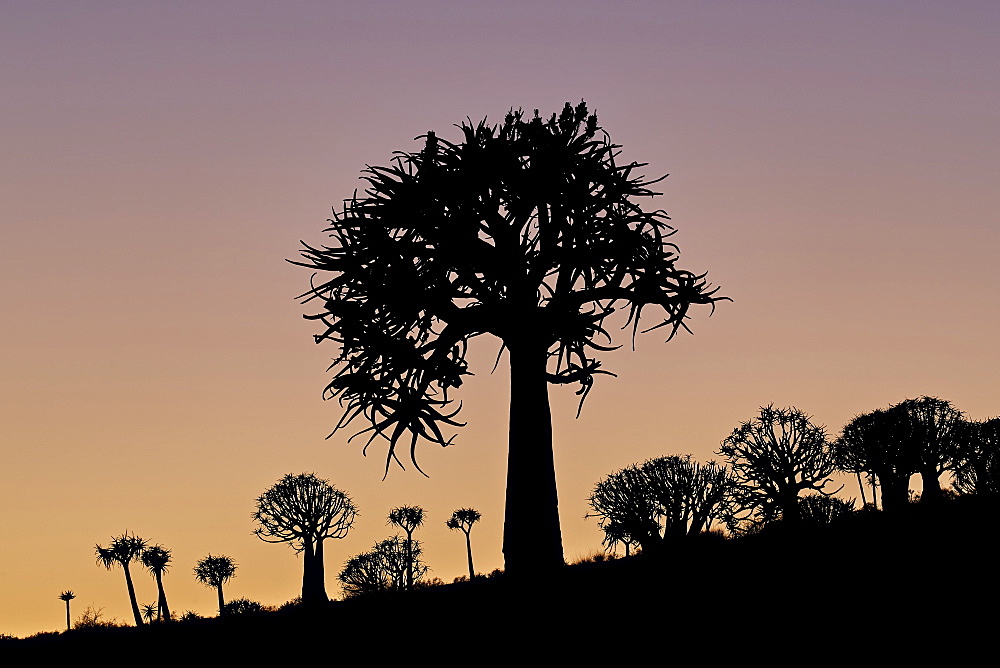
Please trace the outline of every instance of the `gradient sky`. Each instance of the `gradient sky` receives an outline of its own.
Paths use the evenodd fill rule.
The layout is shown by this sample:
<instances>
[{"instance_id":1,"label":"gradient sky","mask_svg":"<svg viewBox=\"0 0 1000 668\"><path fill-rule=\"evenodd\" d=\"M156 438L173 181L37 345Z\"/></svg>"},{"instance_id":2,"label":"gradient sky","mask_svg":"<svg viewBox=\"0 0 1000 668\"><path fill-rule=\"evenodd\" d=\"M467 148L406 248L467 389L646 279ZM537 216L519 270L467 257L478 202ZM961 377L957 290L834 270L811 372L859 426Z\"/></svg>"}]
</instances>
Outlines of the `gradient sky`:
<instances>
[{"instance_id":1,"label":"gradient sky","mask_svg":"<svg viewBox=\"0 0 1000 668\"><path fill-rule=\"evenodd\" d=\"M671 173L657 202L675 221L682 267L705 272L734 302L693 312L690 334L665 344L657 332L604 358L619 378L600 378L578 421L571 388L552 390L557 463L566 556L574 559L599 549L598 523L584 518L592 485L611 471L654 456L683 453L709 459L720 441L764 404L795 405L835 432L854 415L919 395L939 395L977 420L1000 414L998 213L1000 4L990 1L691 2L649 1L191 1L163 2L0 0L0 282L0 448L0 632L22 635L61 627L63 589L75 590L74 615L90 604L123 621L131 618L122 575L96 566L93 546L127 530L174 550L175 567L164 581L172 608L212 614L215 595L191 577L194 562L209 553L231 555L241 567L226 593L276 605L298 595L302 563L288 547L266 544L251 535L253 499L285 473L314 471L351 495L362 511L352 533L327 547L328 592L344 560L392 533L384 518L393 505L420 504L429 516L420 534L432 575L449 581L464 571L464 540L443 525L454 509L471 505L484 514L472 537L479 571L500 566L508 382L502 369L489 374L497 342L477 339L474 376L460 394L468 424L452 448L424 448L420 461L430 477L395 469L382 481L382 450L365 457L341 435L324 440L341 412L320 397L335 348L315 345L295 297L308 288L308 270L290 265L302 240L319 244L330 208L352 193L365 164L386 164L394 150L417 150L413 137L431 129L451 139L462 119L500 118L512 106L551 112L584 97L628 159L648 163L647 176ZM137 575L140 602L155 601L153 580Z\"/></svg>"}]
</instances>

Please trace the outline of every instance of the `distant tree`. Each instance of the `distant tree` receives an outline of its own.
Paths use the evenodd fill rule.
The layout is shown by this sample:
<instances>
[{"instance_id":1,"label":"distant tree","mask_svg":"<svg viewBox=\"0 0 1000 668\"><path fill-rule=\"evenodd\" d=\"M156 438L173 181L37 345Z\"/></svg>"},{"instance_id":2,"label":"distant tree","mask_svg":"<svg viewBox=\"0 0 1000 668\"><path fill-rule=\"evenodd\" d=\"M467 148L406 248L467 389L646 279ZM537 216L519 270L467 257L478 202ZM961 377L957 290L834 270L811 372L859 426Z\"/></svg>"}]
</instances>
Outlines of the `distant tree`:
<instances>
[{"instance_id":1,"label":"distant tree","mask_svg":"<svg viewBox=\"0 0 1000 668\"><path fill-rule=\"evenodd\" d=\"M326 274L303 297L320 305L313 316L327 327L315 341L332 340L342 346L325 396L338 398L345 410L336 430L359 418L369 421L369 443L381 436L388 442L387 470L402 441L416 467L415 446L422 439L445 446L453 440L441 431L458 425L449 395L469 373L466 356L470 339L486 333L496 336L509 355L511 390L509 444L503 550L508 573L546 571L564 565L554 466L548 384L578 384L584 398L601 370L595 352L615 348L605 322L612 313L624 312L633 338L640 329L640 315L656 310L659 321L644 331L665 327L668 340L685 325L692 304L711 305L720 300L701 275L677 268L677 247L667 239L674 232L664 211L643 211L637 200L658 195L649 187L658 181L635 175L642 163L617 163L619 152L583 102L545 120L511 110L500 125L463 123L461 142L452 144L429 131L419 153L398 153L394 166L367 168L365 197L349 199L329 223L332 246L304 247L302 265Z\"/></svg>"},{"instance_id":2,"label":"distant tree","mask_svg":"<svg viewBox=\"0 0 1000 668\"><path fill-rule=\"evenodd\" d=\"M984 497L1000 497L1000 417L981 422L966 422L960 433L962 464L955 472L954 489L961 494L974 494Z\"/></svg>"},{"instance_id":3,"label":"distant tree","mask_svg":"<svg viewBox=\"0 0 1000 668\"><path fill-rule=\"evenodd\" d=\"M744 489L744 505L759 505L765 522L780 516L784 522L793 525L799 521L798 495L805 490L814 490L823 493L836 466L834 451L828 442L824 427L814 425L806 414L794 407L779 409L772 405L761 407L759 416L738 426L722 443L718 452L731 466L735 477Z\"/></svg>"},{"instance_id":4,"label":"distant tree","mask_svg":"<svg viewBox=\"0 0 1000 668\"><path fill-rule=\"evenodd\" d=\"M891 513L909 504L909 479L920 468L913 452L906 448L902 435L906 428L901 412L890 409L877 409L868 413L858 415L851 419L833 444L838 468L844 472L865 473L876 477L881 493L882 509Z\"/></svg>"},{"instance_id":5,"label":"distant tree","mask_svg":"<svg viewBox=\"0 0 1000 668\"><path fill-rule=\"evenodd\" d=\"M854 511L854 501L841 499L833 496L818 494L808 494L798 498L800 518L805 524L825 525L851 515Z\"/></svg>"},{"instance_id":6,"label":"distant tree","mask_svg":"<svg viewBox=\"0 0 1000 668\"><path fill-rule=\"evenodd\" d=\"M905 400L890 409L901 413L903 426L903 448L913 453L922 482L921 503L938 503L943 499L940 477L945 471L953 471L962 465L961 450L958 440L964 415L947 401L932 397L925 396L920 398Z\"/></svg>"},{"instance_id":7,"label":"distant tree","mask_svg":"<svg viewBox=\"0 0 1000 668\"><path fill-rule=\"evenodd\" d=\"M413 590L414 576L413 568L414 560L412 535L414 531L424 523L424 510L417 506L403 506L392 509L388 516L388 524L394 525L404 530L406 534L406 585L406 590Z\"/></svg>"},{"instance_id":8,"label":"distant tree","mask_svg":"<svg viewBox=\"0 0 1000 668\"><path fill-rule=\"evenodd\" d=\"M697 535L711 528L712 523L728 515L735 484L729 469L712 462L700 465L689 455L657 458L613 473L597 484L588 500L593 510L592 516L600 518L599 523L606 536L605 543L611 545L621 542L627 545L638 542L644 553L654 553L663 549L665 545L680 538Z\"/></svg>"},{"instance_id":9,"label":"distant tree","mask_svg":"<svg viewBox=\"0 0 1000 668\"><path fill-rule=\"evenodd\" d=\"M475 570L474 570L470 536L472 527L477 522L481 519L481 514L476 510L469 508L463 508L455 511L450 519L446 522L446 526L450 529L455 530L461 530L464 534L466 539L469 573L470 580L475 579Z\"/></svg>"},{"instance_id":10,"label":"distant tree","mask_svg":"<svg viewBox=\"0 0 1000 668\"><path fill-rule=\"evenodd\" d=\"M150 604L144 604L140 606L142 615L146 623L150 623L157 617L158 609L157 603L152 603Z\"/></svg>"},{"instance_id":11,"label":"distant tree","mask_svg":"<svg viewBox=\"0 0 1000 668\"><path fill-rule=\"evenodd\" d=\"M139 560L143 551L146 547L146 541L134 535L130 535L127 531L122 535L112 538L110 545L106 548L96 544L97 562L110 570L116 564L122 567L125 575L130 602L135 622L138 627L143 624L129 567L132 562Z\"/></svg>"},{"instance_id":12,"label":"distant tree","mask_svg":"<svg viewBox=\"0 0 1000 668\"><path fill-rule=\"evenodd\" d=\"M76 597L73 591L69 590L65 590L58 597L65 602L67 630L71 630L70 601Z\"/></svg>"},{"instance_id":13,"label":"distant tree","mask_svg":"<svg viewBox=\"0 0 1000 668\"><path fill-rule=\"evenodd\" d=\"M377 543L370 552L360 554L348 560L338 577L342 584L346 596L350 597L382 591L402 591L410 588L408 584L411 574L414 581L419 581L428 570L421 560L422 549L419 541L407 541L398 536L394 536Z\"/></svg>"},{"instance_id":14,"label":"distant tree","mask_svg":"<svg viewBox=\"0 0 1000 668\"><path fill-rule=\"evenodd\" d=\"M171 559L171 551L158 544L146 548L140 557L141 561L156 581L158 591L157 620L172 621L162 580L163 574L168 570Z\"/></svg>"},{"instance_id":15,"label":"distant tree","mask_svg":"<svg viewBox=\"0 0 1000 668\"><path fill-rule=\"evenodd\" d=\"M328 601L325 586L324 541L330 538L344 538L352 526L358 512L348 495L310 472L297 475L288 474L257 498L253 519L261 525L254 532L262 541L275 543L286 542L298 553L303 553L302 602L307 605Z\"/></svg>"},{"instance_id":16,"label":"distant tree","mask_svg":"<svg viewBox=\"0 0 1000 668\"><path fill-rule=\"evenodd\" d=\"M198 561L194 569L194 573L196 580L209 587L215 587L217 591L220 616L225 616L225 602L223 592L223 584L233 578L238 566L232 558L224 555L214 556L210 554Z\"/></svg>"},{"instance_id":17,"label":"distant tree","mask_svg":"<svg viewBox=\"0 0 1000 668\"><path fill-rule=\"evenodd\" d=\"M605 536L602 542L608 552L614 553L616 549L617 545L623 545L626 557L630 556L633 549L640 546L639 542L629 534L626 528L622 525L613 521L603 523L601 527L603 529Z\"/></svg>"}]
</instances>

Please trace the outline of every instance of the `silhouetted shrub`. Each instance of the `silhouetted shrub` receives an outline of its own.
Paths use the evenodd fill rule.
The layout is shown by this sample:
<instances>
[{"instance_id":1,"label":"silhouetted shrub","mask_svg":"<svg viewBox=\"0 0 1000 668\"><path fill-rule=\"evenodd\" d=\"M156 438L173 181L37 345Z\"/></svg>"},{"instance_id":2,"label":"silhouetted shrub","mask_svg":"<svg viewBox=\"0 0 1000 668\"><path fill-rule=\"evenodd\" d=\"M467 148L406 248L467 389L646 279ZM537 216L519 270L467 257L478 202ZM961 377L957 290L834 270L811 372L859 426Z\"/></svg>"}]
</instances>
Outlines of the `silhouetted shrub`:
<instances>
[{"instance_id":1,"label":"silhouetted shrub","mask_svg":"<svg viewBox=\"0 0 1000 668\"><path fill-rule=\"evenodd\" d=\"M244 598L237 598L225 604L225 614L230 615L242 615L255 614L263 612L267 609L259 602Z\"/></svg>"},{"instance_id":2,"label":"silhouetted shrub","mask_svg":"<svg viewBox=\"0 0 1000 668\"><path fill-rule=\"evenodd\" d=\"M802 521L809 524L818 525L825 525L851 515L855 509L855 500L844 500L836 497L819 494L811 494L799 498L799 510Z\"/></svg>"}]
</instances>

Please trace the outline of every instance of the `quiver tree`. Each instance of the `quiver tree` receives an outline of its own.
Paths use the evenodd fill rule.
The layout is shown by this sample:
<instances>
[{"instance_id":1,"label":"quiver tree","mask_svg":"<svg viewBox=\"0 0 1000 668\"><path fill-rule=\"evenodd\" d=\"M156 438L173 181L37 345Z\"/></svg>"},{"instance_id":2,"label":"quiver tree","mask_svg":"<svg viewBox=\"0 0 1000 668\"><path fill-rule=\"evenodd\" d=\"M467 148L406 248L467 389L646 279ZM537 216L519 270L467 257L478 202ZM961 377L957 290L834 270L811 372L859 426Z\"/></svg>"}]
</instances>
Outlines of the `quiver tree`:
<instances>
[{"instance_id":1,"label":"quiver tree","mask_svg":"<svg viewBox=\"0 0 1000 668\"><path fill-rule=\"evenodd\" d=\"M392 509L389 514L387 523L403 529L407 536L405 549L406 553L406 590L412 590L414 581L414 574L413 567L414 561L413 546L414 542L412 538L413 532L424 523L424 512L422 508L415 506L403 506Z\"/></svg>"},{"instance_id":2,"label":"quiver tree","mask_svg":"<svg viewBox=\"0 0 1000 668\"><path fill-rule=\"evenodd\" d=\"M961 429L961 439L962 465L955 470L954 487L960 494L975 494L982 497L996 498L1000 493L1000 417L980 422L967 422Z\"/></svg>"},{"instance_id":3,"label":"quiver tree","mask_svg":"<svg viewBox=\"0 0 1000 668\"><path fill-rule=\"evenodd\" d=\"M428 569L421 560L422 548L419 541L403 539L399 536L394 536L377 543L370 552L360 554L348 560L338 577L342 584L345 594L350 597L382 591L402 591L411 587L410 578L417 581L425 575Z\"/></svg>"},{"instance_id":4,"label":"quiver tree","mask_svg":"<svg viewBox=\"0 0 1000 668\"><path fill-rule=\"evenodd\" d=\"M909 479L918 470L918 464L912 452L905 447L902 436L905 426L902 414L891 409L877 409L868 413L855 416L844 428L833 445L838 469L852 473L866 473L877 478L881 491L882 510L893 512L908 505Z\"/></svg>"},{"instance_id":5,"label":"quiver tree","mask_svg":"<svg viewBox=\"0 0 1000 668\"><path fill-rule=\"evenodd\" d=\"M476 510L469 508L463 508L453 512L452 517L445 523L449 529L462 531L466 540L469 574L470 581L475 578L471 545L471 537L470 537L472 526L481 519L481 514Z\"/></svg>"},{"instance_id":6,"label":"quiver tree","mask_svg":"<svg viewBox=\"0 0 1000 668\"><path fill-rule=\"evenodd\" d=\"M889 409L901 413L903 448L912 453L916 464L916 472L920 474L923 488L921 503L938 503L943 499L940 477L945 471L953 471L962 464L961 449L958 441L964 420L962 414L947 401L925 396L918 399L905 400Z\"/></svg>"},{"instance_id":7,"label":"quiver tree","mask_svg":"<svg viewBox=\"0 0 1000 668\"><path fill-rule=\"evenodd\" d=\"M143 624L130 571L130 563L139 560L142 553L146 546L146 541L136 536L130 535L127 531L119 537L113 537L108 548L96 544L97 563L111 570L116 564L122 567L124 572L132 611L136 625L140 626Z\"/></svg>"},{"instance_id":8,"label":"quiver tree","mask_svg":"<svg viewBox=\"0 0 1000 668\"><path fill-rule=\"evenodd\" d=\"M253 518L260 525L254 532L262 541L276 543L286 543L303 556L302 602L309 605L328 600L325 587L324 541L331 538L339 539L347 535L357 515L357 510L348 495L312 473L296 475L287 474L258 498Z\"/></svg>"},{"instance_id":9,"label":"quiver tree","mask_svg":"<svg viewBox=\"0 0 1000 668\"><path fill-rule=\"evenodd\" d=\"M157 620L172 621L162 581L163 574L168 570L171 559L171 551L159 545L154 545L145 549L140 557L141 561L155 579L158 591L157 612Z\"/></svg>"},{"instance_id":10,"label":"quiver tree","mask_svg":"<svg viewBox=\"0 0 1000 668\"><path fill-rule=\"evenodd\" d=\"M232 558L224 555L214 556L210 554L198 561L194 569L195 579L206 586L216 588L218 597L219 612L220 616L225 616L225 601L223 591L223 585L234 577L238 566Z\"/></svg>"},{"instance_id":11,"label":"quiver tree","mask_svg":"<svg viewBox=\"0 0 1000 668\"><path fill-rule=\"evenodd\" d=\"M814 425L806 414L793 407L780 409L769 406L761 407L759 416L738 426L721 444L718 454L725 457L741 487L742 506L759 508L764 522L779 518L789 525L797 524L800 516L798 498L802 490L814 490L822 493L836 467L835 453L828 442L824 427Z\"/></svg>"},{"instance_id":12,"label":"quiver tree","mask_svg":"<svg viewBox=\"0 0 1000 668\"><path fill-rule=\"evenodd\" d=\"M61 592L58 598L65 602L66 612L66 618L67 630L71 629L70 601L76 597L73 591L69 590Z\"/></svg>"},{"instance_id":13,"label":"quiver tree","mask_svg":"<svg viewBox=\"0 0 1000 668\"><path fill-rule=\"evenodd\" d=\"M714 521L726 517L731 511L734 483L730 470L715 463L699 464L689 455L657 458L613 473L597 484L588 500L594 512L590 516L600 517L599 525L605 533L605 544L610 546L616 543L639 544L645 553L655 553L674 540L708 531Z\"/></svg>"},{"instance_id":14,"label":"quiver tree","mask_svg":"<svg viewBox=\"0 0 1000 668\"><path fill-rule=\"evenodd\" d=\"M507 484L503 547L507 573L548 570L563 563L554 467L548 384L577 384L584 398L601 370L595 354L615 347L605 324L610 314L623 310L633 337L640 329L640 316L656 313L649 329L664 328L668 339L685 326L691 304L712 304L719 300L702 275L676 268L677 247L667 239L674 232L664 211L643 211L637 200L657 195L649 187L656 182L635 174L641 163L617 164L619 152L583 102L547 120L512 110L500 125L464 123L460 142L452 144L429 131L422 151L398 154L392 166L367 168L365 196L348 199L330 222L331 246L304 247L302 265L317 270L320 277L303 297L318 307L308 318L321 321L326 329L314 339L335 341L341 348L325 396L338 398L345 411L335 430L358 418L368 422L369 444L380 436L388 443L387 470L402 443L414 465L418 440L447 445L453 439L444 432L460 425L450 394L469 372L466 358L470 339L483 334L495 335L509 355L511 392Z\"/></svg>"}]
</instances>

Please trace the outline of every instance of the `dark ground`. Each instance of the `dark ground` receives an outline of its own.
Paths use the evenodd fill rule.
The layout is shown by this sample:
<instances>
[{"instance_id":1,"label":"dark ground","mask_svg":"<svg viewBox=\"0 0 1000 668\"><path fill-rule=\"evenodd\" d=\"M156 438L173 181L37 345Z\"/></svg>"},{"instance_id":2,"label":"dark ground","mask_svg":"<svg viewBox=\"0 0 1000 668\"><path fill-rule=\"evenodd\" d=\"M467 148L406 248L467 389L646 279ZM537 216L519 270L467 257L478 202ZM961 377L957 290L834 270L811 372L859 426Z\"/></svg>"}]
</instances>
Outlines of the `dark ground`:
<instances>
[{"instance_id":1,"label":"dark ground","mask_svg":"<svg viewBox=\"0 0 1000 668\"><path fill-rule=\"evenodd\" d=\"M876 513L855 516L839 524L812 530L774 531L732 542L709 537L679 544L660 558L638 557L572 566L551 577L518 582L503 577L333 603L317 610L292 609L274 613L127 628L74 631L0 643L0 657L39 659L45 657L108 662L249 661L253 663L322 661L375 663L418 662L494 664L544 660L629 663L701 662L711 664L757 658L773 663L873 663L995 661L997 614L997 551L992 532L997 510L966 497L931 511L916 506L895 518Z\"/></svg>"}]
</instances>

